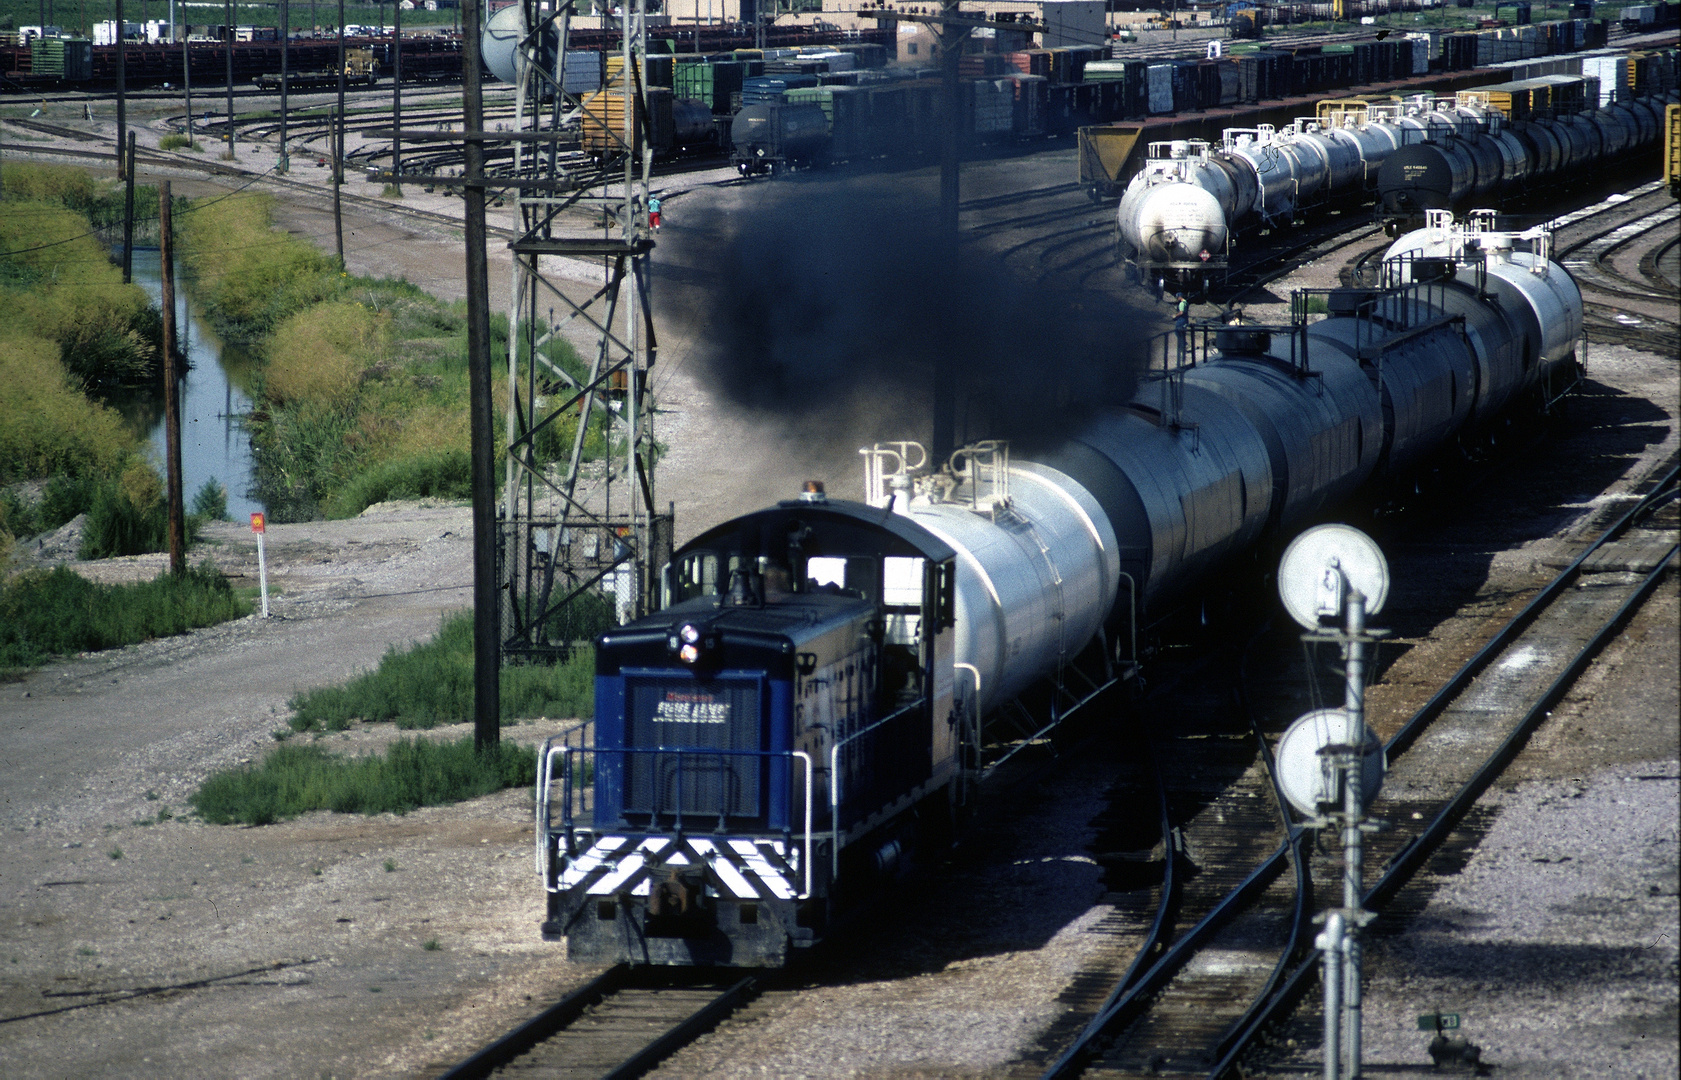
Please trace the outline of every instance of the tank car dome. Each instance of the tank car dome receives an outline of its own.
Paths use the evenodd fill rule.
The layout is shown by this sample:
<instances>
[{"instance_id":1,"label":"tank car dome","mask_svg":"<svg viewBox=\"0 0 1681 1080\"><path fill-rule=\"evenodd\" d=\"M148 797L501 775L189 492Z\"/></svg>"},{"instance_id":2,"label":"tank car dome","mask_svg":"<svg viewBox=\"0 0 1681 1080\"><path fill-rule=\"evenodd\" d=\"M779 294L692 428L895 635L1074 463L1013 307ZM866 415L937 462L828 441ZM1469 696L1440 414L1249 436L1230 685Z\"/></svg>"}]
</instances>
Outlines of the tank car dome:
<instances>
[{"instance_id":1,"label":"tank car dome","mask_svg":"<svg viewBox=\"0 0 1681 1080\"><path fill-rule=\"evenodd\" d=\"M1228 239L1228 228L1220 201L1208 190L1188 184L1171 183L1138 188L1128 192L1119 209L1119 226L1123 239L1144 257L1154 262L1198 263L1225 251Z\"/></svg>"},{"instance_id":2,"label":"tank car dome","mask_svg":"<svg viewBox=\"0 0 1681 1080\"><path fill-rule=\"evenodd\" d=\"M518 79L516 57L518 44L524 34L524 19L521 5L515 4L498 11L487 20L481 35L481 54L484 65L497 79L505 83L516 83Z\"/></svg>"}]
</instances>

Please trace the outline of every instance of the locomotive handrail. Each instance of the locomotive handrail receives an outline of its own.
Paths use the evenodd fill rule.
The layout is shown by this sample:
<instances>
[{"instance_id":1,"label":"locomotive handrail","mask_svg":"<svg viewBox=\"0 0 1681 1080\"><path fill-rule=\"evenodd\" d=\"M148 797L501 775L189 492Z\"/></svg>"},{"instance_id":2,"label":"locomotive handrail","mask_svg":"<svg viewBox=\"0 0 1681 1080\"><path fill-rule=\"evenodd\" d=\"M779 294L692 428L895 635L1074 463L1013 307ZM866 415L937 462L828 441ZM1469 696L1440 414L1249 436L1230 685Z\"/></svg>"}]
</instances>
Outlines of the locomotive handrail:
<instances>
[{"instance_id":1,"label":"locomotive handrail","mask_svg":"<svg viewBox=\"0 0 1681 1080\"><path fill-rule=\"evenodd\" d=\"M830 749L829 772L829 787L831 850L834 877L839 878L839 851L841 844L839 762L840 751L844 746L878 730L888 724L927 705L928 699L920 698L873 724L834 742Z\"/></svg>"},{"instance_id":2,"label":"locomotive handrail","mask_svg":"<svg viewBox=\"0 0 1681 1080\"><path fill-rule=\"evenodd\" d=\"M534 800L534 826L535 866L540 882L544 881L544 858L550 825L551 768L556 739L565 739L576 733L580 733L593 726L593 719L585 720L552 735L545 741L538 755L538 774L536 778L536 796Z\"/></svg>"},{"instance_id":3,"label":"locomotive handrail","mask_svg":"<svg viewBox=\"0 0 1681 1080\"><path fill-rule=\"evenodd\" d=\"M803 891L796 899L808 899L812 893L812 864L814 856L814 793L815 773L811 756L803 750L750 750L656 747L620 747L608 749L592 746L553 745L553 739L562 736L553 736L545 744L542 752L536 813L540 825L537 836L539 877L549 893L561 891L549 885L542 857L547 851L548 837L555 834L551 813L553 761L558 755L563 761L562 783L564 808L561 827L565 832L568 852L574 847L573 790L575 773L571 760L573 754L613 754L676 755L678 762L675 793L674 829L683 832L682 792L683 758L687 756L749 757L798 759L802 763L804 774L802 844L804 851L802 862ZM660 810L650 811L650 827L657 827Z\"/></svg>"}]
</instances>

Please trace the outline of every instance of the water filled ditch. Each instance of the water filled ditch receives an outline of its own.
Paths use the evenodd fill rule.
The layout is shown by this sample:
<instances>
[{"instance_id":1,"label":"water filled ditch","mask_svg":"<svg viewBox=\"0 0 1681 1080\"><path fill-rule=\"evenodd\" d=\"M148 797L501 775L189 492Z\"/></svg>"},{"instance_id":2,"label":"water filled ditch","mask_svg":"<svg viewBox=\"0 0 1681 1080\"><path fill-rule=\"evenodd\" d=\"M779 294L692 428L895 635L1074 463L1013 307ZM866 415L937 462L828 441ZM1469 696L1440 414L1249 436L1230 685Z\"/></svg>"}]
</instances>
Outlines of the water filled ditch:
<instances>
[{"instance_id":1,"label":"water filled ditch","mask_svg":"<svg viewBox=\"0 0 1681 1080\"><path fill-rule=\"evenodd\" d=\"M182 489L189 510L198 491L212 478L227 490L227 513L237 521L265 508L254 496L254 466L249 437L241 422L252 406L248 388L255 368L243 349L220 342L209 327L192 313L191 297L178 267L176 277L176 322L180 350L191 364L181 384ZM165 457L164 405L161 395L148 395L114 403L132 430L148 438L161 470ZM161 260L158 248L135 248L133 258L133 280L148 292L155 304L161 304Z\"/></svg>"}]
</instances>

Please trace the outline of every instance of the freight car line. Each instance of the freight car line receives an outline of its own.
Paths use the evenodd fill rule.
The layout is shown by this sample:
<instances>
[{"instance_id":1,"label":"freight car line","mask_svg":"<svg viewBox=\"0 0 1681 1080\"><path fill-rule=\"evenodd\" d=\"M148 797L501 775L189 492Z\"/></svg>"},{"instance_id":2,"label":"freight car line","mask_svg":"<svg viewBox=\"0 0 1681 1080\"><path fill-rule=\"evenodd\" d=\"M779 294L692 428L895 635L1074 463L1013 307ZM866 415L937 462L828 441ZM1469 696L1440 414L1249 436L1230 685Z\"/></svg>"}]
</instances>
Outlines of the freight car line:
<instances>
[{"instance_id":1,"label":"freight car line","mask_svg":"<svg viewBox=\"0 0 1681 1080\"><path fill-rule=\"evenodd\" d=\"M1428 824L1380 834L1368 844L1368 862L1384 860L1379 880L1364 893L1367 910L1383 910L1523 744L1529 733L1673 564L1677 545L1665 530L1629 534L1636 525L1675 497L1677 472L1671 463L1668 473L1633 509L1591 544L1425 704L1385 746L1392 767L1391 790L1403 783L1415 797L1378 804L1382 814ZM1282 842L1254 872L1177 941L1154 966L1096 1018L1044 1077L1172 1072L1225 1077L1255 1048L1257 1037L1299 999L1317 969L1314 953L1278 970L1257 995L1232 999L1237 984L1262 981L1255 955L1286 911L1276 880L1293 845ZM1646 572L1638 581L1609 580L1592 589L1573 588L1587 573L1613 574L1627 568ZM1489 758L1451 792L1443 791L1442 776L1464 775L1464 763L1481 749ZM1338 868L1321 865L1321 880L1332 880ZM1304 1032L1318 1020L1306 1016L1297 1022ZM1501 722L1520 710L1523 718L1514 725ZM1290 839L1306 835L1297 826Z\"/></svg>"},{"instance_id":2,"label":"freight car line","mask_svg":"<svg viewBox=\"0 0 1681 1080\"><path fill-rule=\"evenodd\" d=\"M759 992L755 978L732 979L726 982L652 977L619 964L442 1074L441 1080L477 1080L502 1070L511 1074L534 1073L563 1080L625 1080L642 1075L672 1053L702 1035Z\"/></svg>"},{"instance_id":3,"label":"freight car line","mask_svg":"<svg viewBox=\"0 0 1681 1080\"><path fill-rule=\"evenodd\" d=\"M1437 797L1378 804L1384 816L1421 823L1377 834L1368 841L1368 863L1382 860L1379 878L1364 892L1363 907L1376 913L1417 907L1426 898L1410 895L1424 886L1412 879L1498 777L1591 662L1675 566L1674 523L1650 521L1662 509L1672 515L1678 482L1672 453L1664 474L1641 500L1591 544L1434 695L1385 746L1392 758L1423 738L1432 742L1407 756L1391 780L1438 792ZM1276 994L1261 1006L1232 1052L1208 1075L1225 1076L1241 1057L1257 1049L1260 1033L1279 1023L1314 982L1319 958L1311 954L1296 963ZM1290 1023L1301 1049L1298 1060L1284 1067L1296 1072L1313 1051L1314 1032L1321 1030L1317 1004L1310 1002ZM1443 798L1438 777L1462 770L1468 758L1487 755L1451 798ZM1516 723L1497 722L1522 711Z\"/></svg>"}]
</instances>

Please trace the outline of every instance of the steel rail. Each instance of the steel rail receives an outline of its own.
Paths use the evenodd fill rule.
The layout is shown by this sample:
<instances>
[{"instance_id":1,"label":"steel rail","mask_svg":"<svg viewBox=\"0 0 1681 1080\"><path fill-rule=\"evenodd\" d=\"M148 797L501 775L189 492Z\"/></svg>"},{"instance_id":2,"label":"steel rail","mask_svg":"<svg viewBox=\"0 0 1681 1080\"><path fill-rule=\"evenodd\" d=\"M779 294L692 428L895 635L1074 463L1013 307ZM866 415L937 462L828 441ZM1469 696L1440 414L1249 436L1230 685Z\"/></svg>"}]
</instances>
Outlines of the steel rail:
<instances>
[{"instance_id":1,"label":"steel rail","mask_svg":"<svg viewBox=\"0 0 1681 1080\"><path fill-rule=\"evenodd\" d=\"M587 1009L631 987L631 967L620 963L440 1075L440 1080L480 1080L512 1062L575 1022ZM757 990L757 979L748 976L736 982L602 1076L602 1080L631 1080L646 1073L670 1054L713 1027Z\"/></svg>"},{"instance_id":2,"label":"steel rail","mask_svg":"<svg viewBox=\"0 0 1681 1080\"><path fill-rule=\"evenodd\" d=\"M1313 897L1312 880L1304 848L1309 832L1292 824L1286 798L1277 774L1274 755L1263 734L1259 721L1244 692L1247 681L1248 647L1240 663L1239 688L1240 706L1248 718L1271 782L1271 789L1287 836L1291 842L1291 857L1296 879L1296 895L1289 936L1268 979L1241 1016L1230 1027L1213 1049L1216 1063L1207 1075L1216 1078L1223 1076L1243 1052L1262 1022L1264 1007L1276 994L1291 970L1292 960L1300 954L1311 918L1308 910ZM1251 648L1265 631L1264 627L1249 644Z\"/></svg>"},{"instance_id":3,"label":"steel rail","mask_svg":"<svg viewBox=\"0 0 1681 1080\"><path fill-rule=\"evenodd\" d=\"M1148 999L1190 960L1204 939L1276 876L1292 842L1286 840L1161 956L1152 966L1129 987L1112 998L1075 1041L1042 1075L1042 1080L1055 1080L1076 1075L1096 1052L1096 1044L1114 1026L1128 1022L1140 1012Z\"/></svg>"},{"instance_id":4,"label":"steel rail","mask_svg":"<svg viewBox=\"0 0 1681 1080\"><path fill-rule=\"evenodd\" d=\"M1404 751L1468 684L1478 674L1572 581L1587 558L1602 546L1618 537L1653 504L1664 496L1681 473L1681 467L1674 467L1643 497L1563 570L1522 609L1516 614L1433 695L1385 745L1386 754L1391 757Z\"/></svg>"},{"instance_id":5,"label":"steel rail","mask_svg":"<svg viewBox=\"0 0 1681 1080\"><path fill-rule=\"evenodd\" d=\"M1157 794L1159 821L1164 852L1164 872L1160 898L1154 918L1143 943L1133 961L1098 1011L1099 1017L1109 1013L1124 994L1139 979L1152 955L1165 947L1164 940L1168 927L1168 914L1176 907L1179 884L1178 848L1172 827L1166 790L1159 763L1147 735L1143 740Z\"/></svg>"},{"instance_id":6,"label":"steel rail","mask_svg":"<svg viewBox=\"0 0 1681 1080\"><path fill-rule=\"evenodd\" d=\"M1094 1045L1113 1025L1130 1021L1150 995L1190 959L1204 938L1281 870L1281 864L1302 834L1298 829L1178 941L1133 985L1114 997L1061 1057L1042 1076L1042 1080L1073 1076L1095 1053ZM1481 649L1384 746L1389 760L1404 752L1453 699L1576 575L1588 556L1617 537L1654 504L1668 495L1681 469L1673 467L1640 501L1604 532ZM1270 997L1257 996L1232 1034L1211 1077L1225 1076L1263 1028L1274 1019L1281 1002L1291 1001L1302 980L1316 970L1314 957L1307 958L1282 979L1269 978ZM1654 583L1673 556L1673 549L1650 580Z\"/></svg>"},{"instance_id":7,"label":"steel rail","mask_svg":"<svg viewBox=\"0 0 1681 1080\"><path fill-rule=\"evenodd\" d=\"M587 1009L628 985L629 966L619 963L535 1016L522 1023L441 1075L439 1080L478 1080L518 1057L575 1021Z\"/></svg>"},{"instance_id":8,"label":"steel rail","mask_svg":"<svg viewBox=\"0 0 1681 1080\"><path fill-rule=\"evenodd\" d=\"M632 1080L649 1070L672 1052L695 1039L720 1021L756 991L757 980L749 976L737 982L700 1009L656 1039L647 1047L619 1066L604 1075L603 1080Z\"/></svg>"},{"instance_id":9,"label":"steel rail","mask_svg":"<svg viewBox=\"0 0 1681 1080\"><path fill-rule=\"evenodd\" d=\"M1387 862L1379 879L1361 895L1364 908L1375 912L1405 884L1528 740L1532 731L1566 692L1614 633L1618 632L1667 571L1680 545L1672 545L1666 556L1585 645L1466 784L1423 830ZM1610 527L1511 620L1441 688L1384 747L1389 758L1401 754L1467 684L1533 620L1539 610L1574 580L1588 556L1621 534L1656 503L1671 495L1680 469L1672 468L1641 500ZM1298 999L1307 982L1318 970L1318 957L1310 955L1299 961L1266 998L1258 997L1246 1014L1244 1026L1209 1075L1210 1080L1224 1080L1261 1032Z\"/></svg>"}]
</instances>

